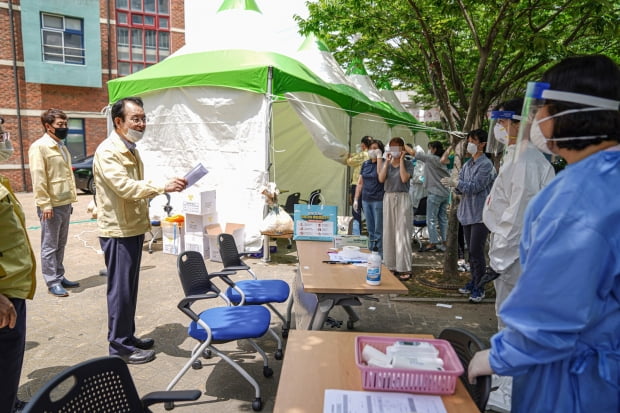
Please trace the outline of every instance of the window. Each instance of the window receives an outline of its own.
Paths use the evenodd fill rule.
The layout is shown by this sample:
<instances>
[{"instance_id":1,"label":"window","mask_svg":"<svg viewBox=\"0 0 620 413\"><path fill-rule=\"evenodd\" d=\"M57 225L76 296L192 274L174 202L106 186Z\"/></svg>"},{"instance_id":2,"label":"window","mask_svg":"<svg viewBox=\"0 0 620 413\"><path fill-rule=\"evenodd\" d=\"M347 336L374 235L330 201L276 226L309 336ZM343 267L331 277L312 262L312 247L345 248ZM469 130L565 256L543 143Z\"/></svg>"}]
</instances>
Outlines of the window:
<instances>
[{"instance_id":1,"label":"window","mask_svg":"<svg viewBox=\"0 0 620 413\"><path fill-rule=\"evenodd\" d=\"M51 62L68 64L85 65L84 37L83 28L83 20L77 18L41 13L42 54L44 62Z\"/></svg>"},{"instance_id":2,"label":"window","mask_svg":"<svg viewBox=\"0 0 620 413\"><path fill-rule=\"evenodd\" d=\"M78 118L68 118L68 129L69 129L66 141L66 146L70 153L73 160L84 158L86 156L85 149L85 134L84 119Z\"/></svg>"},{"instance_id":3,"label":"window","mask_svg":"<svg viewBox=\"0 0 620 413\"><path fill-rule=\"evenodd\" d=\"M169 0L116 0L116 5L118 74L122 76L134 73L162 60L167 57L170 53Z\"/></svg>"}]
</instances>

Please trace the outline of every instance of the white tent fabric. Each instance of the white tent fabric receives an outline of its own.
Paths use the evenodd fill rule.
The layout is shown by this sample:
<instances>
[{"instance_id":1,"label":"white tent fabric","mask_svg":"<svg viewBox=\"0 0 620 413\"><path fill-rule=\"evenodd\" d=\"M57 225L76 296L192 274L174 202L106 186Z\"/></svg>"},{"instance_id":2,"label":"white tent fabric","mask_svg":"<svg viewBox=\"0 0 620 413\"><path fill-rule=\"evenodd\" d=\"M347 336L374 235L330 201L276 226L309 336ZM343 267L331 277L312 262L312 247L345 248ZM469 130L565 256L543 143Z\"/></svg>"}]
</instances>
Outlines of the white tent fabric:
<instances>
[{"instance_id":1,"label":"white tent fabric","mask_svg":"<svg viewBox=\"0 0 620 413\"><path fill-rule=\"evenodd\" d=\"M325 204L338 206L340 215L345 215L348 169L345 164L345 157L364 135L381 137L390 135L390 128L382 117L371 114L350 114L329 99L312 93L291 92L284 95L285 100L275 99L271 95L223 87L200 86L196 87L176 87L150 91L142 94L149 122L144 138L138 145L145 163L146 178L162 181L175 176L182 176L200 161L210 172L192 190L216 190L219 223L234 222L246 225L246 251L257 251L261 245L259 227L265 211L264 199L259 192L267 182L274 181L281 191L300 192L302 199L306 199L312 190L321 189ZM186 45L169 58L208 51L237 49L277 52L294 58L302 54L296 51L304 39L298 34L282 38L277 28L258 12L243 10L228 10L209 16L201 14L202 1L188 0L186 4L186 17L191 16L191 21L187 21ZM329 53L314 56L314 63L306 65L328 83L352 85ZM181 212L181 195L173 194L172 201L175 212ZM283 205L288 194L284 193L278 201Z\"/></svg>"}]
</instances>

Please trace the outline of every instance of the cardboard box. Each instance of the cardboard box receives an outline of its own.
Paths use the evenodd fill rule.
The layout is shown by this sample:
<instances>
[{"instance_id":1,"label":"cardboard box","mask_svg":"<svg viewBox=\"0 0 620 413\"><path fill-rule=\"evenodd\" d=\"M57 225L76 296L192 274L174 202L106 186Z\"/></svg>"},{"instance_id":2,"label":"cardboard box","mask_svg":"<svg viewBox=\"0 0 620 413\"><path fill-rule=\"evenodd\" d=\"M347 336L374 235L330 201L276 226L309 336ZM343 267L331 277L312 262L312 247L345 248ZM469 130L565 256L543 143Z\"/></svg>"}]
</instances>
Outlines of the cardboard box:
<instances>
[{"instance_id":1,"label":"cardboard box","mask_svg":"<svg viewBox=\"0 0 620 413\"><path fill-rule=\"evenodd\" d=\"M208 236L202 233L199 235L189 234L185 234L184 238L185 240L185 251L194 251L198 252L202 254L204 258L208 258L210 249Z\"/></svg>"},{"instance_id":2,"label":"cardboard box","mask_svg":"<svg viewBox=\"0 0 620 413\"><path fill-rule=\"evenodd\" d=\"M185 214L185 235L202 236L206 233L206 227L210 225L218 224L218 220L217 213L210 214L199 215L193 214Z\"/></svg>"},{"instance_id":3,"label":"cardboard box","mask_svg":"<svg viewBox=\"0 0 620 413\"><path fill-rule=\"evenodd\" d=\"M218 224L206 226L207 236L209 240L209 260L217 262L222 262L221 256L219 250L218 235L223 232L233 235L237 249L240 253L245 251L245 235L244 224L232 223L227 223L224 229Z\"/></svg>"},{"instance_id":4,"label":"cardboard box","mask_svg":"<svg viewBox=\"0 0 620 413\"><path fill-rule=\"evenodd\" d=\"M368 237L359 235L335 235L333 239L334 239L334 248L341 248L345 246L356 246L362 248L368 248Z\"/></svg>"},{"instance_id":5,"label":"cardboard box","mask_svg":"<svg viewBox=\"0 0 620 413\"><path fill-rule=\"evenodd\" d=\"M183 252L184 244L184 238L183 225L175 222L162 221L161 224L162 232L163 248L163 252L168 254L177 255Z\"/></svg>"},{"instance_id":6,"label":"cardboard box","mask_svg":"<svg viewBox=\"0 0 620 413\"><path fill-rule=\"evenodd\" d=\"M214 190L197 192L199 191L182 191L183 196L182 205L182 212L186 214L204 215L208 214L212 214L216 212L216 191Z\"/></svg>"}]
</instances>

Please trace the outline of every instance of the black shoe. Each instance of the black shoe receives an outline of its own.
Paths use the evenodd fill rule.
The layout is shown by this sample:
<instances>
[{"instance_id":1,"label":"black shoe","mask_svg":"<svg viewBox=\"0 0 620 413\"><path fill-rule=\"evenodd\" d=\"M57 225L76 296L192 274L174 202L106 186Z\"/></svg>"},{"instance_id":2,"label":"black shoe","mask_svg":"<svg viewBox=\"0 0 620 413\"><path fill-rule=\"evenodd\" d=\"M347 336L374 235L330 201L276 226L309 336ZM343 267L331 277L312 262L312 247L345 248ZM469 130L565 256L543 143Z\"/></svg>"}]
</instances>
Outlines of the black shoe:
<instances>
[{"instance_id":1,"label":"black shoe","mask_svg":"<svg viewBox=\"0 0 620 413\"><path fill-rule=\"evenodd\" d=\"M134 338L134 346L139 349L146 350L152 348L155 342L154 339L150 338L141 339L137 338Z\"/></svg>"},{"instance_id":2,"label":"black shoe","mask_svg":"<svg viewBox=\"0 0 620 413\"><path fill-rule=\"evenodd\" d=\"M64 289L62 285L58 284L48 288L48 292L53 295L57 297L65 297L69 295L69 293Z\"/></svg>"},{"instance_id":3,"label":"black shoe","mask_svg":"<svg viewBox=\"0 0 620 413\"><path fill-rule=\"evenodd\" d=\"M485 284L494 280L498 278L501 274L494 271L491 267L487 267L477 286L479 288L484 289Z\"/></svg>"},{"instance_id":4,"label":"black shoe","mask_svg":"<svg viewBox=\"0 0 620 413\"><path fill-rule=\"evenodd\" d=\"M16 398L13 408L12 413L18 413L22 412L25 408L27 404L28 403L21 400L17 399Z\"/></svg>"},{"instance_id":5,"label":"black shoe","mask_svg":"<svg viewBox=\"0 0 620 413\"><path fill-rule=\"evenodd\" d=\"M65 278L64 277L60 284L65 288L73 288L81 286L79 282L70 281Z\"/></svg>"},{"instance_id":6,"label":"black shoe","mask_svg":"<svg viewBox=\"0 0 620 413\"><path fill-rule=\"evenodd\" d=\"M132 353L128 355L122 356L122 357L127 364L142 364L147 363L151 361L155 358L155 352L152 350L145 350L137 349Z\"/></svg>"}]
</instances>

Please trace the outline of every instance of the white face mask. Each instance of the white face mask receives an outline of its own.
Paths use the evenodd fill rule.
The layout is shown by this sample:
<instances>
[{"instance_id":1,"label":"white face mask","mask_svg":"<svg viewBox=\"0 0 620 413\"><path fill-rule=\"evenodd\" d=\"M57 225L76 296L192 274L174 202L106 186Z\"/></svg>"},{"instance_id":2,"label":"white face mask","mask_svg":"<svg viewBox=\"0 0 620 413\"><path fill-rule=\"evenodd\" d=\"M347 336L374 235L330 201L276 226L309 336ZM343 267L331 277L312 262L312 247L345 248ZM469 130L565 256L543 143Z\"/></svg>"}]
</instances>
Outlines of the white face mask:
<instances>
[{"instance_id":1,"label":"white face mask","mask_svg":"<svg viewBox=\"0 0 620 413\"><path fill-rule=\"evenodd\" d=\"M478 148L477 145L471 142L468 142L467 145L467 152L473 156L474 155L478 152Z\"/></svg>"},{"instance_id":2,"label":"white face mask","mask_svg":"<svg viewBox=\"0 0 620 413\"><path fill-rule=\"evenodd\" d=\"M132 129L128 129L125 138L131 142L136 143L142 139L144 132Z\"/></svg>"},{"instance_id":3,"label":"white face mask","mask_svg":"<svg viewBox=\"0 0 620 413\"><path fill-rule=\"evenodd\" d=\"M499 123L494 126L494 136L496 140L505 145L509 144L508 143L508 133L506 129Z\"/></svg>"},{"instance_id":4,"label":"white face mask","mask_svg":"<svg viewBox=\"0 0 620 413\"><path fill-rule=\"evenodd\" d=\"M4 132L0 137L0 161L4 161L10 158L13 154L14 150L12 144L10 140L10 136L8 132Z\"/></svg>"},{"instance_id":5,"label":"white face mask","mask_svg":"<svg viewBox=\"0 0 620 413\"><path fill-rule=\"evenodd\" d=\"M547 144L547 140L544 136L541 130L538 122L534 122L531 127L530 132L530 141L542 152L551 155L552 153Z\"/></svg>"},{"instance_id":6,"label":"white face mask","mask_svg":"<svg viewBox=\"0 0 620 413\"><path fill-rule=\"evenodd\" d=\"M368 152L370 159L376 159L381 156L381 152L380 149L369 149Z\"/></svg>"},{"instance_id":7,"label":"white face mask","mask_svg":"<svg viewBox=\"0 0 620 413\"><path fill-rule=\"evenodd\" d=\"M395 147L391 147L390 149L390 152L393 158L396 159L400 158L402 148L399 146Z\"/></svg>"}]
</instances>

